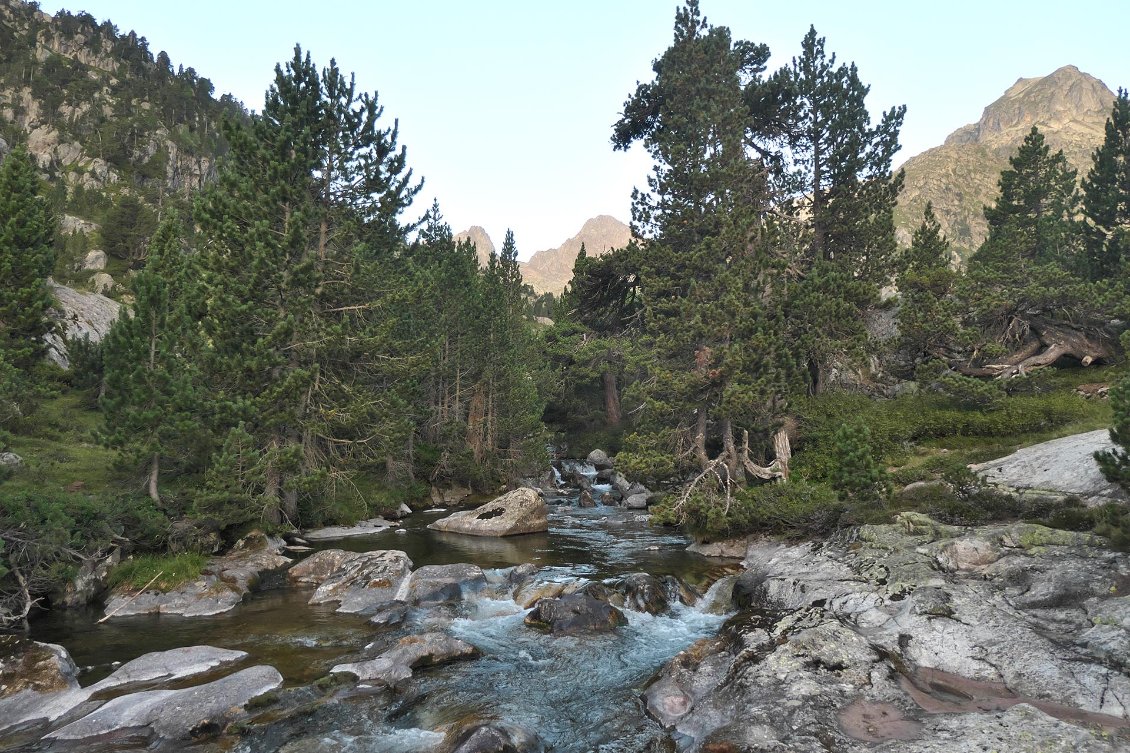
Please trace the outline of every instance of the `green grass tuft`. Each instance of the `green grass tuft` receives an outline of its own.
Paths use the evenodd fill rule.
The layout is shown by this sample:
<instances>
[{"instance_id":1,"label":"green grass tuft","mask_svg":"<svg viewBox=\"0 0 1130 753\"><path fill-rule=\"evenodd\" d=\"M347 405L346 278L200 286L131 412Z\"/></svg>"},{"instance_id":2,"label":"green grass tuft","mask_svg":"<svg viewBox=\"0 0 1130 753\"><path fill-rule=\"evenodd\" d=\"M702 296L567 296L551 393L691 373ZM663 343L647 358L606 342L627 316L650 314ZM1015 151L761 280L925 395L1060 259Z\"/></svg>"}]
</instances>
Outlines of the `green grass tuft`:
<instances>
[{"instance_id":1,"label":"green grass tuft","mask_svg":"<svg viewBox=\"0 0 1130 753\"><path fill-rule=\"evenodd\" d=\"M144 555L125 560L110 573L109 584L113 588L122 588L133 591L143 588L155 577L161 574L149 587L164 591L170 591L187 582L199 578L208 561L206 556L196 553L181 553L181 554L162 556Z\"/></svg>"}]
</instances>

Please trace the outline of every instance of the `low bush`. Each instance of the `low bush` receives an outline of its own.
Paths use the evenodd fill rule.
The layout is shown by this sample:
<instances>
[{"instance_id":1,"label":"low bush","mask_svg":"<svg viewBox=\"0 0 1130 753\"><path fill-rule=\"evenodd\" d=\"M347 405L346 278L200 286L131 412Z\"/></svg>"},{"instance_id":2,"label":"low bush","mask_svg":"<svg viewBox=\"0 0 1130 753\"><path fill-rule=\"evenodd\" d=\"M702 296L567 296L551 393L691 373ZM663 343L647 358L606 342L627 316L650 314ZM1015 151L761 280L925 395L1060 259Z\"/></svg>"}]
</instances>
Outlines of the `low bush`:
<instances>
[{"instance_id":1,"label":"low bush","mask_svg":"<svg viewBox=\"0 0 1130 753\"><path fill-rule=\"evenodd\" d=\"M653 521L660 524L681 525L696 538L711 540L757 533L777 534L789 537L824 536L836 529L848 508L840 499L836 491L827 485L796 481L787 483L759 485L738 491L728 502L718 494L696 493L680 505L676 499L668 499L653 509Z\"/></svg>"}]
</instances>

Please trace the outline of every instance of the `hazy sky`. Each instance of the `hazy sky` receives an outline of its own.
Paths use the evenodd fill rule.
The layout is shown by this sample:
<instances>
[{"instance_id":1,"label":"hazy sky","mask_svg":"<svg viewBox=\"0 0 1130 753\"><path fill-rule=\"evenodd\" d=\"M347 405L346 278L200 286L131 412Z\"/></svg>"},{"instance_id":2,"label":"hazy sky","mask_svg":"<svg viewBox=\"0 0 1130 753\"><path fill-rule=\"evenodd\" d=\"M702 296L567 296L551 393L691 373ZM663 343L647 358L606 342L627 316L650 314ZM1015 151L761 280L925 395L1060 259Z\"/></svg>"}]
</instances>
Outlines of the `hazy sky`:
<instances>
[{"instance_id":1,"label":"hazy sky","mask_svg":"<svg viewBox=\"0 0 1130 753\"><path fill-rule=\"evenodd\" d=\"M644 186L650 162L640 148L626 155L610 149L611 126L637 81L651 78L650 63L671 44L674 0L478 0L389 0L308 2L244 0L169 2L149 0L71 0L41 2L43 11L82 10L147 38L153 51L166 50L175 64L189 65L253 109L260 109L276 63L289 58L296 42L311 52L319 66L334 57L344 71L355 71L360 89L378 91L388 119L397 118L412 168L427 181L414 212L423 212L435 196L454 231L481 224L499 244L506 228L513 228L522 258L573 236L587 218L606 213L628 221L632 186ZM811 23L841 60L857 62L862 80L873 85L868 103L873 115L896 104L907 104L900 160L940 143L949 132L971 121L1019 77L1042 76L1069 62L1105 81L1109 87L1130 86L1130 3L1125 0L986 0L928 3L888 0L700 0L710 22L731 27L735 37L769 44L773 69L790 61Z\"/></svg>"}]
</instances>

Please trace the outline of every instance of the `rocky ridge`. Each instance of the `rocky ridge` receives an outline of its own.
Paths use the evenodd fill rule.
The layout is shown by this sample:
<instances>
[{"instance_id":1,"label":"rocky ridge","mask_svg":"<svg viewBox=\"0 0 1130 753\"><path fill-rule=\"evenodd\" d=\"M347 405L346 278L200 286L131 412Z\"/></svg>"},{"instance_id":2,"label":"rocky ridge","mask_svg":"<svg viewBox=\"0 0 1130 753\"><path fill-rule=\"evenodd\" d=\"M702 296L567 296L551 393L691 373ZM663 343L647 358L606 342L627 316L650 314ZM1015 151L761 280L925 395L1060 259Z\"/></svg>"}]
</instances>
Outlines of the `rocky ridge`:
<instances>
[{"instance_id":1,"label":"rocky ridge","mask_svg":"<svg viewBox=\"0 0 1130 753\"><path fill-rule=\"evenodd\" d=\"M1020 79L998 99L986 107L979 121L955 130L943 144L908 159L903 166L906 174L905 185L895 214L899 242L908 245L913 232L921 223L926 202L932 202L940 223L959 257L966 258L982 243L988 230L981 208L994 202L999 192L998 177L1033 126L1040 128L1052 150L1062 150L1081 181L1090 167L1092 151L1100 145L1115 96L1103 82L1068 64L1045 77Z\"/></svg>"},{"instance_id":2,"label":"rocky ridge","mask_svg":"<svg viewBox=\"0 0 1130 753\"><path fill-rule=\"evenodd\" d=\"M586 221L579 232L556 248L535 252L528 261L519 264L525 283L530 285L538 294L548 292L559 295L572 279L573 267L582 245L590 257L600 256L611 250L624 247L631 241L631 230L627 225L608 215L600 215ZM489 254L495 250L495 245L485 230L479 226L474 226L454 236L456 240L468 240L475 245L481 267L485 265Z\"/></svg>"}]
</instances>

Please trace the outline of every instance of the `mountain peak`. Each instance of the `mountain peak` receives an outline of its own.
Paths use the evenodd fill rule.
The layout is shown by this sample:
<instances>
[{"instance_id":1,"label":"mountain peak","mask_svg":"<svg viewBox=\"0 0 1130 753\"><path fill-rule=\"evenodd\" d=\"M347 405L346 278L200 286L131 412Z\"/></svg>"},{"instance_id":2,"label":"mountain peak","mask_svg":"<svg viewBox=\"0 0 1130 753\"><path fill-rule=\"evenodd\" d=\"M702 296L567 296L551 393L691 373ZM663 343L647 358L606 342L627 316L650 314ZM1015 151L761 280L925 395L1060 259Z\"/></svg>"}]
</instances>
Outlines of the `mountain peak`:
<instances>
[{"instance_id":1,"label":"mountain peak","mask_svg":"<svg viewBox=\"0 0 1130 753\"><path fill-rule=\"evenodd\" d=\"M1043 77L1021 78L985 108L979 121L962 127L950 134L943 144L907 160L905 187L896 212L899 240L906 245L912 232L921 222L925 202L932 201L942 227L961 255L966 256L980 245L988 231L981 209L997 199L999 175L1033 126L1039 128L1052 150L1062 150L1081 178L1089 169L1091 153L1103 140L1105 124L1116 96L1103 82L1071 65L1065 65Z\"/></svg>"}]
</instances>

